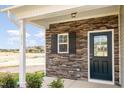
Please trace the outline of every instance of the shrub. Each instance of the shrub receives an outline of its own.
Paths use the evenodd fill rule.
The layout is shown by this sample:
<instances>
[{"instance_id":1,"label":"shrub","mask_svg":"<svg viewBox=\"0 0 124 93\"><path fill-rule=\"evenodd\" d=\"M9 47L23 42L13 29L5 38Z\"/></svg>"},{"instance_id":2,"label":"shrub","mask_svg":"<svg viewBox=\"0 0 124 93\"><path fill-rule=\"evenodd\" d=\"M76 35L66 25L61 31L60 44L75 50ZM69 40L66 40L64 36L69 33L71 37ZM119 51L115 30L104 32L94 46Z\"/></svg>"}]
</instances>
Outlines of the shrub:
<instances>
[{"instance_id":1,"label":"shrub","mask_svg":"<svg viewBox=\"0 0 124 93\"><path fill-rule=\"evenodd\" d=\"M52 88L64 88L64 81L62 79L58 78L57 80L53 80L48 86Z\"/></svg>"},{"instance_id":2,"label":"shrub","mask_svg":"<svg viewBox=\"0 0 124 93\"><path fill-rule=\"evenodd\" d=\"M2 85L2 79L0 75L0 88Z\"/></svg>"},{"instance_id":3,"label":"shrub","mask_svg":"<svg viewBox=\"0 0 124 93\"><path fill-rule=\"evenodd\" d=\"M19 75L18 73L0 73L0 87L3 88L14 88L18 87ZM32 88L40 88L42 85L43 81L44 73L39 71L40 72L30 73L26 73L26 77L27 87Z\"/></svg>"},{"instance_id":4,"label":"shrub","mask_svg":"<svg viewBox=\"0 0 124 93\"><path fill-rule=\"evenodd\" d=\"M0 77L0 87L5 88L13 88L17 87L17 84L15 79L13 75L14 74L8 73L4 74Z\"/></svg>"},{"instance_id":5,"label":"shrub","mask_svg":"<svg viewBox=\"0 0 124 93\"><path fill-rule=\"evenodd\" d=\"M37 72L33 73L27 73L26 76L27 87L30 88L38 88L42 87L43 80L44 74L43 72Z\"/></svg>"}]
</instances>

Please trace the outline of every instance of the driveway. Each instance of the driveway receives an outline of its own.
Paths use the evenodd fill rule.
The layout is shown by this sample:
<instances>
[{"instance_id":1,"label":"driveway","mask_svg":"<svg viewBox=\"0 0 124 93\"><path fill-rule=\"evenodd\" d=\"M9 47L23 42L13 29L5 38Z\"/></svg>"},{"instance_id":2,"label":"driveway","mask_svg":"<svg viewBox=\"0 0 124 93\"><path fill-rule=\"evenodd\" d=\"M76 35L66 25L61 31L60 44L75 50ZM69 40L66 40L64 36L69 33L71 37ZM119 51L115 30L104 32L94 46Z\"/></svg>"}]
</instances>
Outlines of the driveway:
<instances>
[{"instance_id":1,"label":"driveway","mask_svg":"<svg viewBox=\"0 0 124 93\"><path fill-rule=\"evenodd\" d=\"M94 83L81 80L73 80L67 79L63 79L64 81L64 87L67 88L119 88L119 86L112 85L106 84ZM51 82L57 78L49 77L44 77L44 81L43 86L44 88L49 87L47 85Z\"/></svg>"},{"instance_id":2,"label":"driveway","mask_svg":"<svg viewBox=\"0 0 124 93\"><path fill-rule=\"evenodd\" d=\"M45 65L34 65L32 66L26 66L26 72L30 72L43 71L45 70ZM0 67L0 72L5 72L18 73L19 71L19 67L17 66L13 67Z\"/></svg>"},{"instance_id":3,"label":"driveway","mask_svg":"<svg viewBox=\"0 0 124 93\"><path fill-rule=\"evenodd\" d=\"M2 53L0 51L0 72L7 72L18 73L19 71L19 53L14 53L10 52ZM26 72L30 72L43 71L45 70L45 54L43 53L27 53L26 56Z\"/></svg>"},{"instance_id":4,"label":"driveway","mask_svg":"<svg viewBox=\"0 0 124 93\"><path fill-rule=\"evenodd\" d=\"M0 68L3 67L15 66L19 65L19 53L17 53L5 54L7 53L3 54L0 53ZM44 65L45 63L45 54L35 53L28 53L26 56L26 64L27 66L40 65Z\"/></svg>"}]
</instances>

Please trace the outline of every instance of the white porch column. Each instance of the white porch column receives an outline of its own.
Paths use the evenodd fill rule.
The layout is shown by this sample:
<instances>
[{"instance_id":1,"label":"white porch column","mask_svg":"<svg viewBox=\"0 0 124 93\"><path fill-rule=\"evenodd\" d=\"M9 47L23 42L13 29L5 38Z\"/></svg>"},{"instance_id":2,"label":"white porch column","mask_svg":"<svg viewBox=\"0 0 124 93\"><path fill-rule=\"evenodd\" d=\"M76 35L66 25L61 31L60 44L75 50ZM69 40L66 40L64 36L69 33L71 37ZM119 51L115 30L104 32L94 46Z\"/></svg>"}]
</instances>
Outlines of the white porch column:
<instances>
[{"instance_id":1,"label":"white porch column","mask_svg":"<svg viewBox=\"0 0 124 93\"><path fill-rule=\"evenodd\" d=\"M26 47L26 38L25 25L24 20L20 20L20 58L19 71L19 85L21 88L25 88L26 86L26 74L25 76L26 72L25 74L26 70L26 57L25 53Z\"/></svg>"},{"instance_id":2,"label":"white porch column","mask_svg":"<svg viewBox=\"0 0 124 93\"><path fill-rule=\"evenodd\" d=\"M121 56L120 54L121 58L121 83L123 88L124 86L124 6L121 6L120 9L120 38L121 42L120 40L121 48Z\"/></svg>"}]
</instances>

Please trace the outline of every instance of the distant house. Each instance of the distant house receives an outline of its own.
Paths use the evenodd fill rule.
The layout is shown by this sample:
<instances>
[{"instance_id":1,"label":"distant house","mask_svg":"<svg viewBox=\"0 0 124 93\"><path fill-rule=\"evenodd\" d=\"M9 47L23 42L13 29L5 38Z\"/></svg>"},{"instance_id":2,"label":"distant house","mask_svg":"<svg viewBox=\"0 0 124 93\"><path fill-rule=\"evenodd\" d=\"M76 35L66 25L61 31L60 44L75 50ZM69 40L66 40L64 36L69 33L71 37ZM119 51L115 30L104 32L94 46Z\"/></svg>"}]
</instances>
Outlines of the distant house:
<instances>
[{"instance_id":1,"label":"distant house","mask_svg":"<svg viewBox=\"0 0 124 93\"><path fill-rule=\"evenodd\" d=\"M80 79L85 80L89 82L103 83L108 84L120 85L124 88L124 38L124 6L94 6L96 5L88 6L65 6L59 5L61 6L54 5L56 6L49 5L43 6L45 5L35 6L31 5L29 6L23 5L25 6L14 6L1 10L7 12L11 15L11 13L16 15L19 21L20 25L21 36L20 61L20 87L25 87L25 31L24 26L26 22L32 23L33 24L42 28L42 27L46 29L46 33L45 37L46 41L46 76L60 77L72 79Z\"/></svg>"}]
</instances>

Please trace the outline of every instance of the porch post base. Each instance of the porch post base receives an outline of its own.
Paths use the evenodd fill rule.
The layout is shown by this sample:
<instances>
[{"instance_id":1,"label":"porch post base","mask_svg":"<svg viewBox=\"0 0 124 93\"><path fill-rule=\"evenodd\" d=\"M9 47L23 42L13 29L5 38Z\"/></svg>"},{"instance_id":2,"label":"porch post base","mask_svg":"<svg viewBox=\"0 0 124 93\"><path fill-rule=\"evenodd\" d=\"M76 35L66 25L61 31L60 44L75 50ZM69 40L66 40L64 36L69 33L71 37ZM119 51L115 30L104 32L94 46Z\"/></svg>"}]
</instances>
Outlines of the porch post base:
<instances>
[{"instance_id":1,"label":"porch post base","mask_svg":"<svg viewBox=\"0 0 124 93\"><path fill-rule=\"evenodd\" d=\"M22 88L26 88L26 82L19 82L19 87Z\"/></svg>"}]
</instances>

